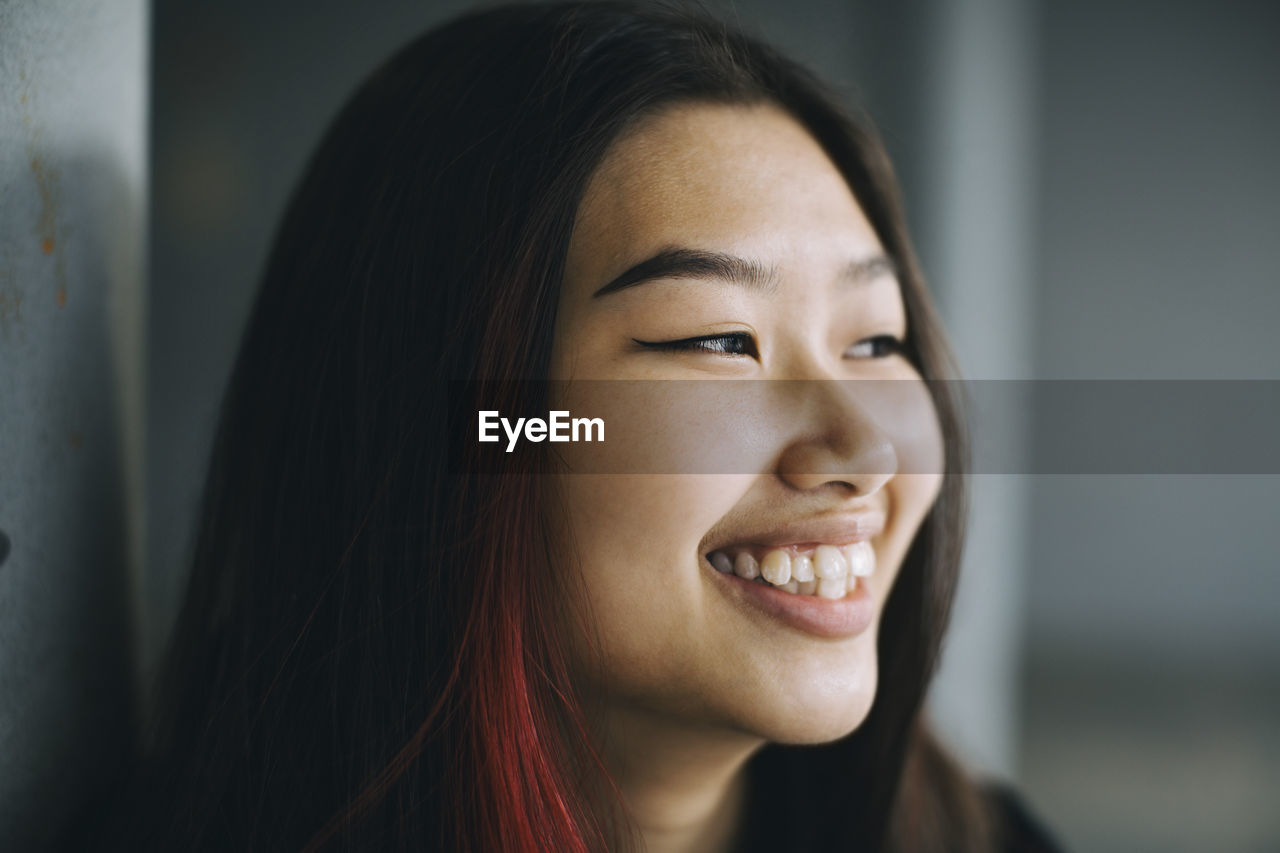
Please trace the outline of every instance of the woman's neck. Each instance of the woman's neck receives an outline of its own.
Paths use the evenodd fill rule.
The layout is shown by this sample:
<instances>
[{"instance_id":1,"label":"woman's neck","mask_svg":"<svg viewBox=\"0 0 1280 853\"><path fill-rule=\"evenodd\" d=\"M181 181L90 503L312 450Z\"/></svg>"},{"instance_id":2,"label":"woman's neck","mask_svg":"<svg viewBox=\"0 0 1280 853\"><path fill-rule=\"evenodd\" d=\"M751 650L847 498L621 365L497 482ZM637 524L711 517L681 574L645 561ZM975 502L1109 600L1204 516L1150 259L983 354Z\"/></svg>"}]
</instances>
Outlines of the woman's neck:
<instances>
[{"instance_id":1,"label":"woman's neck","mask_svg":"<svg viewBox=\"0 0 1280 853\"><path fill-rule=\"evenodd\" d=\"M746 761L764 741L749 735L704 727L695 729L673 722L672 718L643 711L613 709L605 718L604 759L607 769L624 798L629 815L638 830L645 853L727 853L733 846L746 798Z\"/></svg>"}]
</instances>

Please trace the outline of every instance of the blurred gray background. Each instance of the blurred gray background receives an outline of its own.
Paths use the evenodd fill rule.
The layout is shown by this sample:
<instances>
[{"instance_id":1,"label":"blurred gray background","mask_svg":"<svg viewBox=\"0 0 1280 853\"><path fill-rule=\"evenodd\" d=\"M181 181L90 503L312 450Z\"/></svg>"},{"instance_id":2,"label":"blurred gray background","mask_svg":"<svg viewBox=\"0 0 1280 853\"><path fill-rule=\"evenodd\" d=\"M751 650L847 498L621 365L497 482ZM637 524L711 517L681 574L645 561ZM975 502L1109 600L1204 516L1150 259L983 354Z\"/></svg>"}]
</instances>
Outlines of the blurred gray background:
<instances>
[{"instance_id":1,"label":"blurred gray background","mask_svg":"<svg viewBox=\"0 0 1280 853\"><path fill-rule=\"evenodd\" d=\"M41 746L75 725L43 712L83 681L87 648L122 648L123 588L131 591L137 665L145 675L161 645L180 589L207 448L219 398L275 224L306 156L346 96L392 50L445 16L486 2L188 0L31 3L0 0L4 161L0 272L0 525L13 547L0 569L0 768L0 824L0 839L41 839L32 816L67 806L29 806L65 756ZM899 169L917 242L967 376L982 379L1280 379L1280 5L1266 0L844 0L726 0L709 4L811 63L876 120ZM1280 849L1280 554L1280 476L1027 476L975 475L975 513L955 626L930 704L936 721L960 754L983 773L1013 780L1070 849L1081 851L1274 851ZM40 179L19 147L34 138L11 60L17 47L52 58L24 66L53 112L150 99L150 139L110 130L126 118L107 115L81 146L109 164L133 164L103 191L150 209L121 239L117 220L100 212L61 228L73 242L147 244L145 289L139 263L102 270L72 257L59 269L43 247ZM37 603L73 601L74 577L101 577L110 568L102 608L79 645L30 642L50 629L29 617ZM115 379L44 369L64 351L90 352L105 328L124 340ZM1035 467L1037 413L1009 410L982 421ZM45 404L56 388L120 429L107 440L77 435L73 414ZM88 523L107 558L44 547ZM99 8L117 9L124 29L84 25ZM65 177L59 188L65 207L91 192ZM67 28L99 48L60 53ZM83 304L79 289L136 295ZM64 176L90 156L59 151ZM32 454L62 440L56 461ZM57 305L58 275L71 295Z\"/></svg>"}]
</instances>

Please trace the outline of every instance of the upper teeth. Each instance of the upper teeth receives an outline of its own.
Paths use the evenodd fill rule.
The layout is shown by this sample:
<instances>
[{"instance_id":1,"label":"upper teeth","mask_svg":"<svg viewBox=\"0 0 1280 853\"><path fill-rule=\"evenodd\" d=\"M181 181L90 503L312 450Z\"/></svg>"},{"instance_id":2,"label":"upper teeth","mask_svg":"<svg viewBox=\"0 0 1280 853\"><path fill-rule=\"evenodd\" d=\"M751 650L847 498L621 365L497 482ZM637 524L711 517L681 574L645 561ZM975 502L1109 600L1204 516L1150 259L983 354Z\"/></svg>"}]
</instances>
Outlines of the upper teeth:
<instances>
[{"instance_id":1,"label":"upper teeth","mask_svg":"<svg viewBox=\"0 0 1280 853\"><path fill-rule=\"evenodd\" d=\"M734 563L734 571L738 576L751 581L761 574L756 560L750 553L744 552L737 553Z\"/></svg>"},{"instance_id":2,"label":"upper teeth","mask_svg":"<svg viewBox=\"0 0 1280 853\"><path fill-rule=\"evenodd\" d=\"M872 546L867 540L843 546L819 545L810 554L796 549L770 548L757 560L757 553L742 547L713 551L708 558L714 568L725 574L733 573L744 579L766 582L780 589L799 594L816 594L825 598L840 598L854 589L858 577L868 577L874 573L876 557Z\"/></svg>"}]
</instances>

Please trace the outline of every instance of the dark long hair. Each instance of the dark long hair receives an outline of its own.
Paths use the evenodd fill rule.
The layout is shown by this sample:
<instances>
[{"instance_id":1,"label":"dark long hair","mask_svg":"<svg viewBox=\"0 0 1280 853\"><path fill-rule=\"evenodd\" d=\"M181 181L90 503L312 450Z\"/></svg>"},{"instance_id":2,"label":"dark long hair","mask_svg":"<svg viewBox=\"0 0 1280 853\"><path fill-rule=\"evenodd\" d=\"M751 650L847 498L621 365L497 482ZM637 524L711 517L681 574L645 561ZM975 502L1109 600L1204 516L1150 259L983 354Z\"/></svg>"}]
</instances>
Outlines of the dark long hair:
<instances>
[{"instance_id":1,"label":"dark long hair","mask_svg":"<svg viewBox=\"0 0 1280 853\"><path fill-rule=\"evenodd\" d=\"M285 213L227 390L210 463L188 593L164 663L149 746L116 833L131 849L271 851L307 850L584 851L625 845L571 680L560 630L561 581L551 569L544 496L527 470L467 475L468 433L445 417L444 384L456 380L545 376L570 232L587 181L610 143L640 117L678 101L779 104L809 130L842 172L899 271L909 322L908 356L927 379L950 375L942 336L907 238L892 171L880 144L808 70L706 15L648 3L572 2L515 6L470 13L413 41L369 78L331 126ZM853 735L821 748L766 747L749 764L752 796L773 806L748 809L752 839L786 838L776 849L981 850L981 813L973 790L919 724L922 698L936 662L956 578L963 511L959 473L964 454L960 418L943 382L932 386L951 470L902 567L881 622L879 689L869 717ZM511 410L546 410L545 401L512 399ZM537 394L537 383L511 383L512 394Z\"/></svg>"}]
</instances>

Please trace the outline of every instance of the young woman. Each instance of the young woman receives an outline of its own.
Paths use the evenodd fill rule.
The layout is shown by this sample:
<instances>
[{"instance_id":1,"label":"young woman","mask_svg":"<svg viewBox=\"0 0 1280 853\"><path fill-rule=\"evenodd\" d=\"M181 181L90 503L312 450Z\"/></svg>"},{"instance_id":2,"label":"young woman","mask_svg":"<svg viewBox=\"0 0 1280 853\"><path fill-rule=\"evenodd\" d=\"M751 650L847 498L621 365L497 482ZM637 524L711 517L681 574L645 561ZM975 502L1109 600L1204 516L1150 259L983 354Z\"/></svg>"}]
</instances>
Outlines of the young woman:
<instances>
[{"instance_id":1,"label":"young woman","mask_svg":"<svg viewBox=\"0 0 1280 853\"><path fill-rule=\"evenodd\" d=\"M162 677L153 738L106 837L127 850L344 851L973 851L1050 849L1009 795L975 787L932 741L919 716L953 597L962 525L962 426L947 388L943 337L909 245L889 165L880 146L805 69L712 19L649 5L588 2L507 7L467 15L416 40L370 78L332 126L288 207L226 396L210 468L189 591ZM606 441L552 444L510 423L560 410L600 420ZM483 443L476 423L489 410L510 421Z\"/></svg>"}]
</instances>

